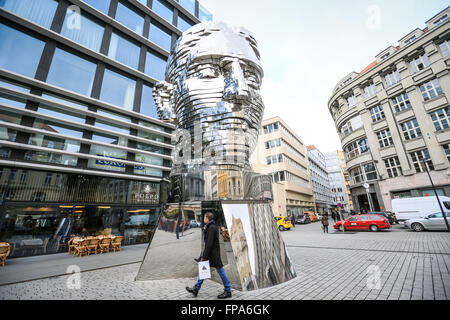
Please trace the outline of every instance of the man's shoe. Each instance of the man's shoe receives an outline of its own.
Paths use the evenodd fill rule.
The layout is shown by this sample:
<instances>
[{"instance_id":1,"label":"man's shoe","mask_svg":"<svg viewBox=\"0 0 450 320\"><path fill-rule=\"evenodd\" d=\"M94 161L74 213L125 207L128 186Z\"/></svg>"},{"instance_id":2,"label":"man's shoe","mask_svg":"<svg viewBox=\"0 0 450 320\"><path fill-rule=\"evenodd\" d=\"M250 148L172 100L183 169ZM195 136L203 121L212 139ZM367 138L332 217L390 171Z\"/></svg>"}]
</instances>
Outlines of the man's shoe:
<instances>
[{"instance_id":1,"label":"man's shoe","mask_svg":"<svg viewBox=\"0 0 450 320\"><path fill-rule=\"evenodd\" d=\"M186 290L194 295L195 298L197 296L199 291L198 290L196 286L195 286L191 288L190 287L186 287Z\"/></svg>"},{"instance_id":2,"label":"man's shoe","mask_svg":"<svg viewBox=\"0 0 450 320\"><path fill-rule=\"evenodd\" d=\"M222 294L218 295L219 300L220 299L223 299L228 298L232 296L231 291L227 291L225 290Z\"/></svg>"}]
</instances>

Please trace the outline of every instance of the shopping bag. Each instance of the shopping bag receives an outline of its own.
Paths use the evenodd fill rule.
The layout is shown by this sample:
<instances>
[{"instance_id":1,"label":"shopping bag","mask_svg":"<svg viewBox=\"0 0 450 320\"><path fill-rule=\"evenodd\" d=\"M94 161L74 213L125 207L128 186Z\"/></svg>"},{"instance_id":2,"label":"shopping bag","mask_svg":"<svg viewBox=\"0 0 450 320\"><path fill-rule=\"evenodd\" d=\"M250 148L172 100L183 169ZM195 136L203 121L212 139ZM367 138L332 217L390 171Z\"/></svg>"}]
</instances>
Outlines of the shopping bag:
<instances>
[{"instance_id":1,"label":"shopping bag","mask_svg":"<svg viewBox=\"0 0 450 320\"><path fill-rule=\"evenodd\" d=\"M202 280L211 278L210 266L209 261L201 261L198 263L199 275L199 279Z\"/></svg>"}]
</instances>

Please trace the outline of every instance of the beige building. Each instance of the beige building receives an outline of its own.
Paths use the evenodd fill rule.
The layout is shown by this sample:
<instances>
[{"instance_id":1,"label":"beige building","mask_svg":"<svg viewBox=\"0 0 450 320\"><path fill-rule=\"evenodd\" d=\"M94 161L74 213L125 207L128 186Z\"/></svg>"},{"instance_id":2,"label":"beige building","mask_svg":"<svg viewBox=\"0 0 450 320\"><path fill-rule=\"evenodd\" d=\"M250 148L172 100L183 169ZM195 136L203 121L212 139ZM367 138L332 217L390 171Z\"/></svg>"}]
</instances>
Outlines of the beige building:
<instances>
[{"instance_id":1,"label":"beige building","mask_svg":"<svg viewBox=\"0 0 450 320\"><path fill-rule=\"evenodd\" d=\"M449 105L450 87L450 77L449 73L450 61L450 9L448 7L426 22L427 27L423 29L417 28L400 39L397 46L390 46L376 56L376 60L359 73L353 71L337 84L329 101L328 107L336 126L345 155L355 210L369 209L369 201L364 184L368 182L370 195L375 210L384 209L391 210L391 199L399 197L430 196L434 194L426 170L430 171L434 183L437 187L439 195L450 195L450 109Z\"/></svg>"},{"instance_id":2,"label":"beige building","mask_svg":"<svg viewBox=\"0 0 450 320\"><path fill-rule=\"evenodd\" d=\"M303 142L288 126L279 116L262 121L262 131L259 136L256 148L250 159L254 171L259 173L272 175L272 187L274 195L274 199L272 208L274 215L288 215L293 214L298 215L307 210L314 208L314 201L307 151L306 147Z\"/></svg>"}]
</instances>

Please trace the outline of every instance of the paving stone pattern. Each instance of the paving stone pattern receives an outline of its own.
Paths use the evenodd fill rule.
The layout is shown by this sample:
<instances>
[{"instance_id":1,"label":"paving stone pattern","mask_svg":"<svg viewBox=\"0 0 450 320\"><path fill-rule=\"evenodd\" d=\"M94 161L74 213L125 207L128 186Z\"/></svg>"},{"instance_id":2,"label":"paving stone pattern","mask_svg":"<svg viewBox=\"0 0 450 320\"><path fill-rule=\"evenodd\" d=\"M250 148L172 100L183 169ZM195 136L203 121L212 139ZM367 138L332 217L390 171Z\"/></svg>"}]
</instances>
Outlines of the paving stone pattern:
<instances>
[{"instance_id":1,"label":"paving stone pattern","mask_svg":"<svg viewBox=\"0 0 450 320\"><path fill-rule=\"evenodd\" d=\"M318 223L298 226L282 233L298 276L291 281L269 288L247 292L233 291L232 300L268 300L272 299L293 300L448 300L450 296L450 234L446 232L426 232L418 233L404 229L402 225L394 226L391 230L380 232L350 232L342 234L331 229L329 234L324 234ZM165 299L169 300L184 299L214 300L223 289L222 285L209 280L205 281L197 298L192 297L184 288L195 284L195 278L134 282L141 263L130 264L82 272L78 274L60 276L0 286L0 299L92 299L96 300L113 299ZM79 275L79 290L76 279Z\"/></svg>"}]
</instances>

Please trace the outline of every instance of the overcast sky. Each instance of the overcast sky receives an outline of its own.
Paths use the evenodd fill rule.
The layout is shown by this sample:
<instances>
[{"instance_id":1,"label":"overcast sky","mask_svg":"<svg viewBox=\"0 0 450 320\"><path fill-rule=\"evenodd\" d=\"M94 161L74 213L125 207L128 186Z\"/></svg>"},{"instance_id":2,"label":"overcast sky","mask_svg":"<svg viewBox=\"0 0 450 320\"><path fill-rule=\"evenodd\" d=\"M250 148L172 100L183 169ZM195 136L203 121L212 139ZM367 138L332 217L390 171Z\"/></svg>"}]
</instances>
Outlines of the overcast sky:
<instances>
[{"instance_id":1,"label":"overcast sky","mask_svg":"<svg viewBox=\"0 0 450 320\"><path fill-rule=\"evenodd\" d=\"M294 130L307 145L314 144L321 152L327 152L342 148L331 116L327 109L328 101L336 83L352 71L360 72L374 60L376 55L391 45L396 46L401 38L416 28L425 28L425 22L446 7L449 1L439 0L299 0L199 0L212 13L215 21L223 21L232 26L242 26L252 32L258 41L265 74L262 87L262 94L266 108L264 118L279 116Z\"/></svg>"}]
</instances>

